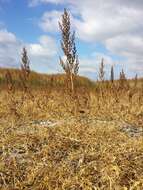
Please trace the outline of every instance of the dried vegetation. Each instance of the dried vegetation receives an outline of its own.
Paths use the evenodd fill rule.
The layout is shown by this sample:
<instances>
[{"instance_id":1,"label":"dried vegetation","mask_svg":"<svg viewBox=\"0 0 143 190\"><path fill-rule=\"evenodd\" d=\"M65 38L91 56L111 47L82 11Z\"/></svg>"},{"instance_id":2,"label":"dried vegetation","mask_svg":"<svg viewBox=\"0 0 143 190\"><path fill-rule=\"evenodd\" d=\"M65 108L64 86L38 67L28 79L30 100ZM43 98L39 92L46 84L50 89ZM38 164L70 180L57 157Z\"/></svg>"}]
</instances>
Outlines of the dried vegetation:
<instances>
[{"instance_id":1,"label":"dried vegetation","mask_svg":"<svg viewBox=\"0 0 143 190\"><path fill-rule=\"evenodd\" d=\"M143 111L142 80L138 80L136 86L133 84L137 81L125 81L124 89L120 84L124 81L105 82L89 83L88 80L79 77L80 85L78 83L74 96L70 94L62 82L59 88L58 76L47 76L48 80L46 89L44 80L42 85L34 89L31 84L30 95L28 90L26 91L20 86L14 90L11 88L10 76L7 85L8 89L2 85L0 100L0 133L1 137L0 144L0 188L4 190L20 189L55 190L87 190L101 189L108 190L123 190L129 189L136 190L143 190L143 140L142 133L136 137L132 137L120 128L128 123L135 128L143 127ZM60 79L65 77L63 74Z\"/></svg>"}]
</instances>

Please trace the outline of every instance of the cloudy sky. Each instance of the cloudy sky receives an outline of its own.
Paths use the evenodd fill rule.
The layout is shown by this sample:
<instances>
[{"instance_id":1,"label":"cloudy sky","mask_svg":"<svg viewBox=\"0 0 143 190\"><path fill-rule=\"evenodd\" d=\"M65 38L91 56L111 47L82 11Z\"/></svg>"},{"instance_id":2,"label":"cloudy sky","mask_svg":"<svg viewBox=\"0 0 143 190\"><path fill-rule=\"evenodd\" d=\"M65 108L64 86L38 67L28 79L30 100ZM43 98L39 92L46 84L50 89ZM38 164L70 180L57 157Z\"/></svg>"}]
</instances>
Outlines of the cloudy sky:
<instances>
[{"instance_id":1,"label":"cloudy sky","mask_svg":"<svg viewBox=\"0 0 143 190\"><path fill-rule=\"evenodd\" d=\"M76 41L80 62L80 74L91 78L92 79L97 79L98 68L102 58L104 58L107 79L109 76L110 67L114 64L116 76L117 78L121 69L124 69L128 77L134 77L136 73L140 76L143 76L143 20L142 22L143 14L143 0L66 0L0 0L0 67L20 67L20 60L21 50L23 46L26 46L28 51L31 62L31 68L36 71L46 73L52 73L63 72L59 65L59 56L63 54L60 49L60 34L58 26L58 21L60 20L64 7L68 9L71 15L72 27L76 32Z\"/></svg>"}]
</instances>

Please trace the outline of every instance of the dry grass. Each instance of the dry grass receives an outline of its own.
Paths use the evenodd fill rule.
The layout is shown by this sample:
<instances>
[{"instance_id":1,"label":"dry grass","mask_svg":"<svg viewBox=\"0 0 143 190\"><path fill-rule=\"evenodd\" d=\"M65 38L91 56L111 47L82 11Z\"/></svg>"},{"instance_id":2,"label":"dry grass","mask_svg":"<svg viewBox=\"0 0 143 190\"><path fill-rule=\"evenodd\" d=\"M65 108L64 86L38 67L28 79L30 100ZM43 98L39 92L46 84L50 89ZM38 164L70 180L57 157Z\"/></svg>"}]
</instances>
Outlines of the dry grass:
<instances>
[{"instance_id":1,"label":"dry grass","mask_svg":"<svg viewBox=\"0 0 143 190\"><path fill-rule=\"evenodd\" d=\"M52 84L44 81L51 81L48 77L41 75L40 83L35 82L38 87L32 86L34 82L30 84L30 94L23 91L20 87L11 93L8 93L4 84L1 84L0 109L0 189L5 190L20 190L24 189L29 190L143 190L143 137L141 133L138 137L132 137L128 134L120 130L126 122L135 127L143 127L143 98L142 79L135 88L133 87L134 81L129 82L131 87L125 87L121 89L117 81L115 86L107 83L94 85L93 83L86 80L80 79L75 96L70 96L64 88L64 83L60 83L61 79L57 82L58 78L52 80ZM48 122L57 124L49 126Z\"/></svg>"}]
</instances>

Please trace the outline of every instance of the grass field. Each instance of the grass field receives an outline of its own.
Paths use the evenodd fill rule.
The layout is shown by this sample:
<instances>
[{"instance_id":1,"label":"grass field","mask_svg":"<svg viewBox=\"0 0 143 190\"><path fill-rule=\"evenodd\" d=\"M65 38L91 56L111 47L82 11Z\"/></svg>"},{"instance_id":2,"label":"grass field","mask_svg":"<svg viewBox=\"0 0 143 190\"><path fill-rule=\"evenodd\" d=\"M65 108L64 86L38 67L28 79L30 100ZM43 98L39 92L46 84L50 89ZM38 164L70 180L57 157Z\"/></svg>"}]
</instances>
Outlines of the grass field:
<instances>
[{"instance_id":1,"label":"grass field","mask_svg":"<svg viewBox=\"0 0 143 190\"><path fill-rule=\"evenodd\" d=\"M13 85L12 90L8 88L9 84L5 79L6 70L1 68L0 73L0 168L0 189L5 190L106 190L143 190L143 79L138 79L137 83L133 80L128 80L123 82L119 81L112 83L108 81L102 82L94 82L84 77L77 77L75 80L75 92L71 95L65 85L66 77L63 75L43 75L32 72L27 83L28 91L24 90L19 77L20 70L10 70L12 77Z\"/></svg>"}]
</instances>

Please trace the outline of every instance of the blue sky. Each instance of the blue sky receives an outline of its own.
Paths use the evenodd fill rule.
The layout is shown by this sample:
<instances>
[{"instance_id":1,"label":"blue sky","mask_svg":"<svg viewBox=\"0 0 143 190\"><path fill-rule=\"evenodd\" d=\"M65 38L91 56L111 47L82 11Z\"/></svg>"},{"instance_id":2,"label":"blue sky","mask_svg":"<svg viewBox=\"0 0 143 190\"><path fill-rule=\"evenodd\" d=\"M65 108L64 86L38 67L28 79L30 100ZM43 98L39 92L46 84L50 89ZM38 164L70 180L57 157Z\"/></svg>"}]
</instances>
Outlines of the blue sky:
<instances>
[{"instance_id":1,"label":"blue sky","mask_svg":"<svg viewBox=\"0 0 143 190\"><path fill-rule=\"evenodd\" d=\"M60 49L60 32L58 28L58 21L60 20L64 7L68 9L71 15L72 28L76 31L76 41L80 64L80 69L79 74L84 75L92 79L97 79L99 65L102 58L104 58L106 74L106 77L109 78L110 69L112 65L114 65L116 77L118 77L121 70L123 67L128 77L134 77L136 73L140 76L143 76L143 24L142 20L143 14L143 1L139 0L134 1L126 0L110 0L106 1L102 0L80 0L76 1L72 0L0 0L0 67L20 67L20 60L21 50L23 46L27 47L28 52L32 69L38 72L51 73L63 72L59 64L59 55L63 56L63 55Z\"/></svg>"}]
</instances>

